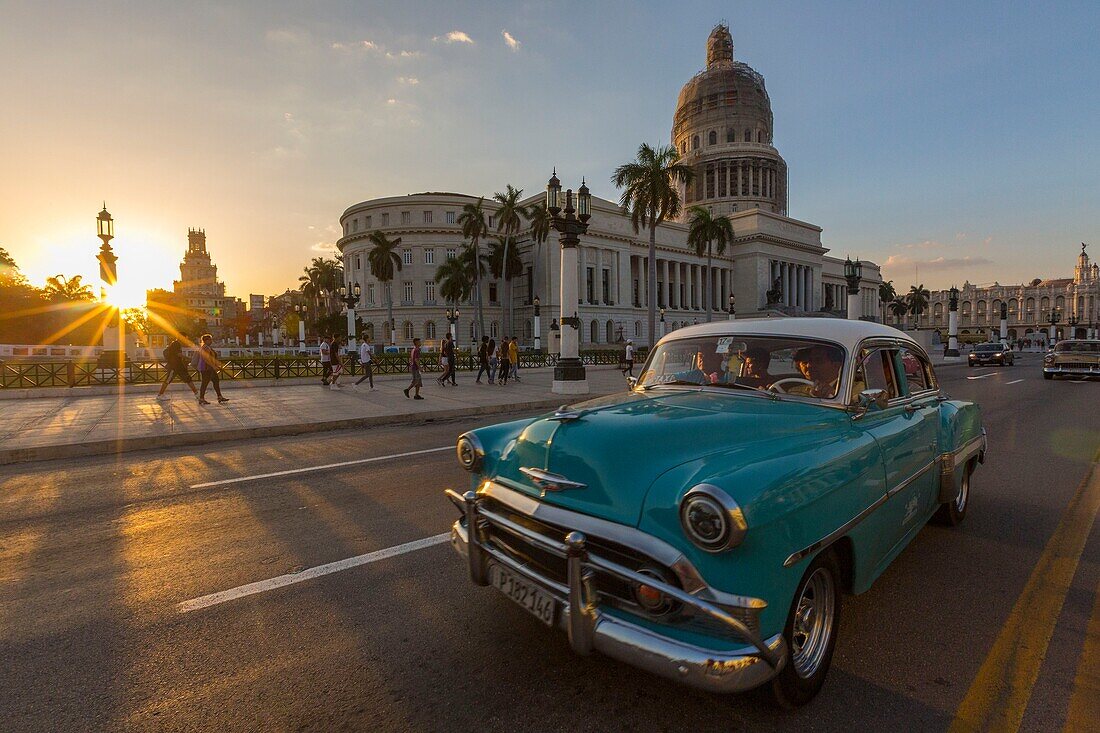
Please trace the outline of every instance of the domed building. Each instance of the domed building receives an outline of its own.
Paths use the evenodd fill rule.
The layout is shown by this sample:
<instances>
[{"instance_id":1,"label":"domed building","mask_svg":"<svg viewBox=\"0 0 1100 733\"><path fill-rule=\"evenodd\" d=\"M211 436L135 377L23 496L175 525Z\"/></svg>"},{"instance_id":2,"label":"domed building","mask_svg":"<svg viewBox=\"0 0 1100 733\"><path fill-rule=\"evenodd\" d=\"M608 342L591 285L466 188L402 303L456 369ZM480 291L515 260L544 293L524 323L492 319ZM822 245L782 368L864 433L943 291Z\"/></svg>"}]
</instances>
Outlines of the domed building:
<instances>
[{"instance_id":1,"label":"domed building","mask_svg":"<svg viewBox=\"0 0 1100 733\"><path fill-rule=\"evenodd\" d=\"M663 223L656 231L656 292L647 292L648 230L636 232L616 202L593 197L588 232L580 238L577 273L579 302L565 309L581 321L580 340L583 348L599 348L631 339L639 346L681 326L728 317L730 295L735 297L737 318L794 315L846 316L844 261L827 255L819 227L787 216L787 164L773 145L773 115L763 76L746 64L735 60L729 27L718 24L706 41L706 67L682 86L673 120L672 142L696 173L694 184L681 191L685 207L683 220ZM346 281L360 284L364 295L355 310L367 334L380 343L395 331L397 346L407 346L415 336L433 342L448 330L447 309L434 278L439 266L459 253L465 245L458 222L463 206L479 199L464 193L420 193L378 198L351 204L340 217L343 235L337 243L343 259ZM517 336L522 344L557 350L561 267L556 233L540 244L523 231L516 242L524 272L507 286L491 277L482 278L486 336ZM736 237L722 254L715 255L708 273L705 259L688 247L688 207L698 205L730 218ZM370 234L376 230L402 241L396 250L403 266L390 284L377 282L369 267ZM864 261L859 294L860 314L872 320L879 311L877 289L882 280L877 264ZM464 347L480 336L472 303L460 303L456 334ZM647 333L647 309L651 298L662 313L656 334ZM496 203L486 197L485 208L490 230L495 233ZM537 332L534 317L536 297L542 310ZM387 291L393 300L393 324L388 320ZM543 200L542 191L522 202L526 206ZM480 245L486 253L491 240Z\"/></svg>"},{"instance_id":2,"label":"domed building","mask_svg":"<svg viewBox=\"0 0 1100 733\"><path fill-rule=\"evenodd\" d=\"M680 91L672 131L672 143L695 172L694 181L680 191L685 205L705 205L716 214L728 214L750 208L759 208L781 215L787 214L787 165L773 145L773 115L763 76L747 64L734 60L734 46L728 26L718 25L712 31L707 42L706 67L686 83Z\"/></svg>"}]
</instances>

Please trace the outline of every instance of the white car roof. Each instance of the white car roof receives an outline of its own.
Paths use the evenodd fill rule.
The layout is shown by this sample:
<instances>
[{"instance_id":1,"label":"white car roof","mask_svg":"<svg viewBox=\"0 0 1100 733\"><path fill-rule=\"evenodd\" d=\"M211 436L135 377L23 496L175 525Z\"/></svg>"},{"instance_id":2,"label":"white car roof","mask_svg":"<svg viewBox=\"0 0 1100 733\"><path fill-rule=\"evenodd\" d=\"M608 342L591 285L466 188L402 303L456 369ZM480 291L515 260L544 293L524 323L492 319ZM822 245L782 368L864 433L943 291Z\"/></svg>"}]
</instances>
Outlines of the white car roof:
<instances>
[{"instance_id":1,"label":"white car roof","mask_svg":"<svg viewBox=\"0 0 1100 733\"><path fill-rule=\"evenodd\" d=\"M845 347L849 354L853 353L860 342L867 338L878 337L902 340L912 344L922 351L921 347L909 336L896 328L869 321L818 317L808 318L770 318L723 320L680 328L662 338L658 343L689 337L735 335L765 335L788 336L821 339L836 342Z\"/></svg>"}]
</instances>

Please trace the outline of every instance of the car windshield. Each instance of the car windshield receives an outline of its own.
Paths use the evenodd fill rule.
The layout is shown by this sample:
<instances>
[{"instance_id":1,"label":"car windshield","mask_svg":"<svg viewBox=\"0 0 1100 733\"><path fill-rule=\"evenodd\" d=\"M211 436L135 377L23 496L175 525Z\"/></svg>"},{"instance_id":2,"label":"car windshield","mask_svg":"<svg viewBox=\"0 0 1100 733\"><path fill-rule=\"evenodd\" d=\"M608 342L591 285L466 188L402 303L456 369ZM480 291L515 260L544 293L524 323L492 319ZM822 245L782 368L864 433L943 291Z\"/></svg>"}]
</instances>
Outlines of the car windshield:
<instances>
[{"instance_id":1,"label":"car windshield","mask_svg":"<svg viewBox=\"0 0 1100 733\"><path fill-rule=\"evenodd\" d=\"M1002 346L999 344L982 344L976 346L974 350L981 353L993 353L1002 351Z\"/></svg>"},{"instance_id":2,"label":"car windshield","mask_svg":"<svg viewBox=\"0 0 1100 733\"><path fill-rule=\"evenodd\" d=\"M1059 353L1071 352L1080 353L1100 353L1100 342L1064 342L1059 344L1055 347L1055 351Z\"/></svg>"},{"instance_id":3,"label":"car windshield","mask_svg":"<svg viewBox=\"0 0 1100 733\"><path fill-rule=\"evenodd\" d=\"M659 345L649 358L639 378L638 386L646 389L671 385L704 385L772 391L822 399L836 398L844 364L844 350L837 345L815 340L788 337L740 336L713 335L673 340Z\"/></svg>"}]
</instances>

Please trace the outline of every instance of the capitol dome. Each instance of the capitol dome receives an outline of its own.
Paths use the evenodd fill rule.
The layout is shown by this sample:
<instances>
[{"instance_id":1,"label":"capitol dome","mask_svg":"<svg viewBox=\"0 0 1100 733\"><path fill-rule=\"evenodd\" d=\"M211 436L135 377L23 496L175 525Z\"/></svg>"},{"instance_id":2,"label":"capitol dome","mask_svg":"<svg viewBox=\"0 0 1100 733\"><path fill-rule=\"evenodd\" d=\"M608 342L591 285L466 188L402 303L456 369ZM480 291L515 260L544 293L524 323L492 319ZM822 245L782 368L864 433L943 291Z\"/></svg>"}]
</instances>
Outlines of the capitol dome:
<instances>
[{"instance_id":1,"label":"capitol dome","mask_svg":"<svg viewBox=\"0 0 1100 733\"><path fill-rule=\"evenodd\" d=\"M672 132L672 142L685 162L696 170L696 180L683 191L686 205L707 205L716 213L726 213L753 208L760 208L786 215L786 164L772 145L773 115L763 76L743 62L735 61L732 37L727 26L720 24L713 29L707 41L706 67L686 83L679 94Z\"/></svg>"}]
</instances>

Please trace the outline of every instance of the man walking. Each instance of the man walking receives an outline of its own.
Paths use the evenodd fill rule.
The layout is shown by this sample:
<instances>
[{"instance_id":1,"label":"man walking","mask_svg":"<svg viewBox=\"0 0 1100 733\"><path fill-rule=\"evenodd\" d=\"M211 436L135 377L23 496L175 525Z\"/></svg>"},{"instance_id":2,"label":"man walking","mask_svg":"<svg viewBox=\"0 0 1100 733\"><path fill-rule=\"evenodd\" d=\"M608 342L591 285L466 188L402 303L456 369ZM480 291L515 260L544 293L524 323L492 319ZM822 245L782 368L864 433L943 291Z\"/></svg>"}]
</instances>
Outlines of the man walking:
<instances>
[{"instance_id":1,"label":"man walking","mask_svg":"<svg viewBox=\"0 0 1100 733\"><path fill-rule=\"evenodd\" d=\"M188 365L183 357L181 340L186 340L186 335L180 333L177 338L173 339L165 349L163 355L166 367L166 376L155 399L161 401L170 399L165 393L167 389L175 377L186 383L197 398L198 392L191 378Z\"/></svg>"},{"instance_id":2,"label":"man walking","mask_svg":"<svg viewBox=\"0 0 1100 733\"><path fill-rule=\"evenodd\" d=\"M448 346L451 338L450 333L447 333L441 342L440 347L440 358L441 374L437 379L437 383L441 386L445 386L447 380L449 375L450 365L450 361L448 357Z\"/></svg>"},{"instance_id":3,"label":"man walking","mask_svg":"<svg viewBox=\"0 0 1100 733\"><path fill-rule=\"evenodd\" d=\"M335 336L331 336L330 347L330 362L332 366L332 375L330 379L330 386L335 388L340 389L338 381L342 373L343 365L343 361L341 355L341 343L339 337Z\"/></svg>"},{"instance_id":4,"label":"man walking","mask_svg":"<svg viewBox=\"0 0 1100 733\"><path fill-rule=\"evenodd\" d=\"M359 347L359 358L364 370L364 375L356 382L352 385L354 389L365 380L369 380L369 386L371 391L376 390L373 383L372 364L372 346L368 337L364 337L363 342Z\"/></svg>"},{"instance_id":5,"label":"man walking","mask_svg":"<svg viewBox=\"0 0 1100 733\"><path fill-rule=\"evenodd\" d=\"M627 368L623 370L623 375L633 377L634 355L634 348L632 340L628 340L626 344L624 362Z\"/></svg>"},{"instance_id":6,"label":"man walking","mask_svg":"<svg viewBox=\"0 0 1100 733\"><path fill-rule=\"evenodd\" d=\"M497 346L495 339L490 338L486 350L489 357L489 366L488 381L491 385L496 380L499 357Z\"/></svg>"},{"instance_id":7,"label":"man walking","mask_svg":"<svg viewBox=\"0 0 1100 733\"><path fill-rule=\"evenodd\" d=\"M481 384L481 378L483 373L489 376L490 382L492 379L489 362L489 341L487 336L482 336L481 342L477 349L477 353L479 365L476 381L476 383Z\"/></svg>"},{"instance_id":8,"label":"man walking","mask_svg":"<svg viewBox=\"0 0 1100 733\"><path fill-rule=\"evenodd\" d=\"M448 334L445 348L448 364L448 373L450 380L451 386L457 386L456 378L457 366L457 361L456 340ZM446 375L443 380L446 381Z\"/></svg>"},{"instance_id":9,"label":"man walking","mask_svg":"<svg viewBox=\"0 0 1100 733\"><path fill-rule=\"evenodd\" d=\"M513 336L509 342L509 349L508 353L512 379L513 377L517 383L521 381L518 375L518 365L519 359L517 338Z\"/></svg>"},{"instance_id":10,"label":"man walking","mask_svg":"<svg viewBox=\"0 0 1100 733\"><path fill-rule=\"evenodd\" d=\"M510 342L507 336L502 338L499 348L498 384L502 385L506 385L510 372Z\"/></svg>"},{"instance_id":11,"label":"man walking","mask_svg":"<svg viewBox=\"0 0 1100 733\"><path fill-rule=\"evenodd\" d=\"M202 335L198 358L198 368L201 379L198 401L200 405L210 404L205 398L207 387L212 383L219 403L230 401L220 393L220 382L218 371L220 365L217 353L212 346L213 337L210 333Z\"/></svg>"},{"instance_id":12,"label":"man walking","mask_svg":"<svg viewBox=\"0 0 1100 733\"><path fill-rule=\"evenodd\" d=\"M321 341L319 346L320 354L320 359L322 367L322 383L325 387L329 385L329 379L332 373L331 352L330 336L324 336Z\"/></svg>"},{"instance_id":13,"label":"man walking","mask_svg":"<svg viewBox=\"0 0 1100 733\"><path fill-rule=\"evenodd\" d=\"M402 391L408 399L410 390L415 390L415 395L413 399L420 400L425 399L419 394L422 387L422 380L420 366L421 351L419 338L414 338L413 343L414 347L411 353L409 364L411 375L411 384Z\"/></svg>"}]
</instances>

